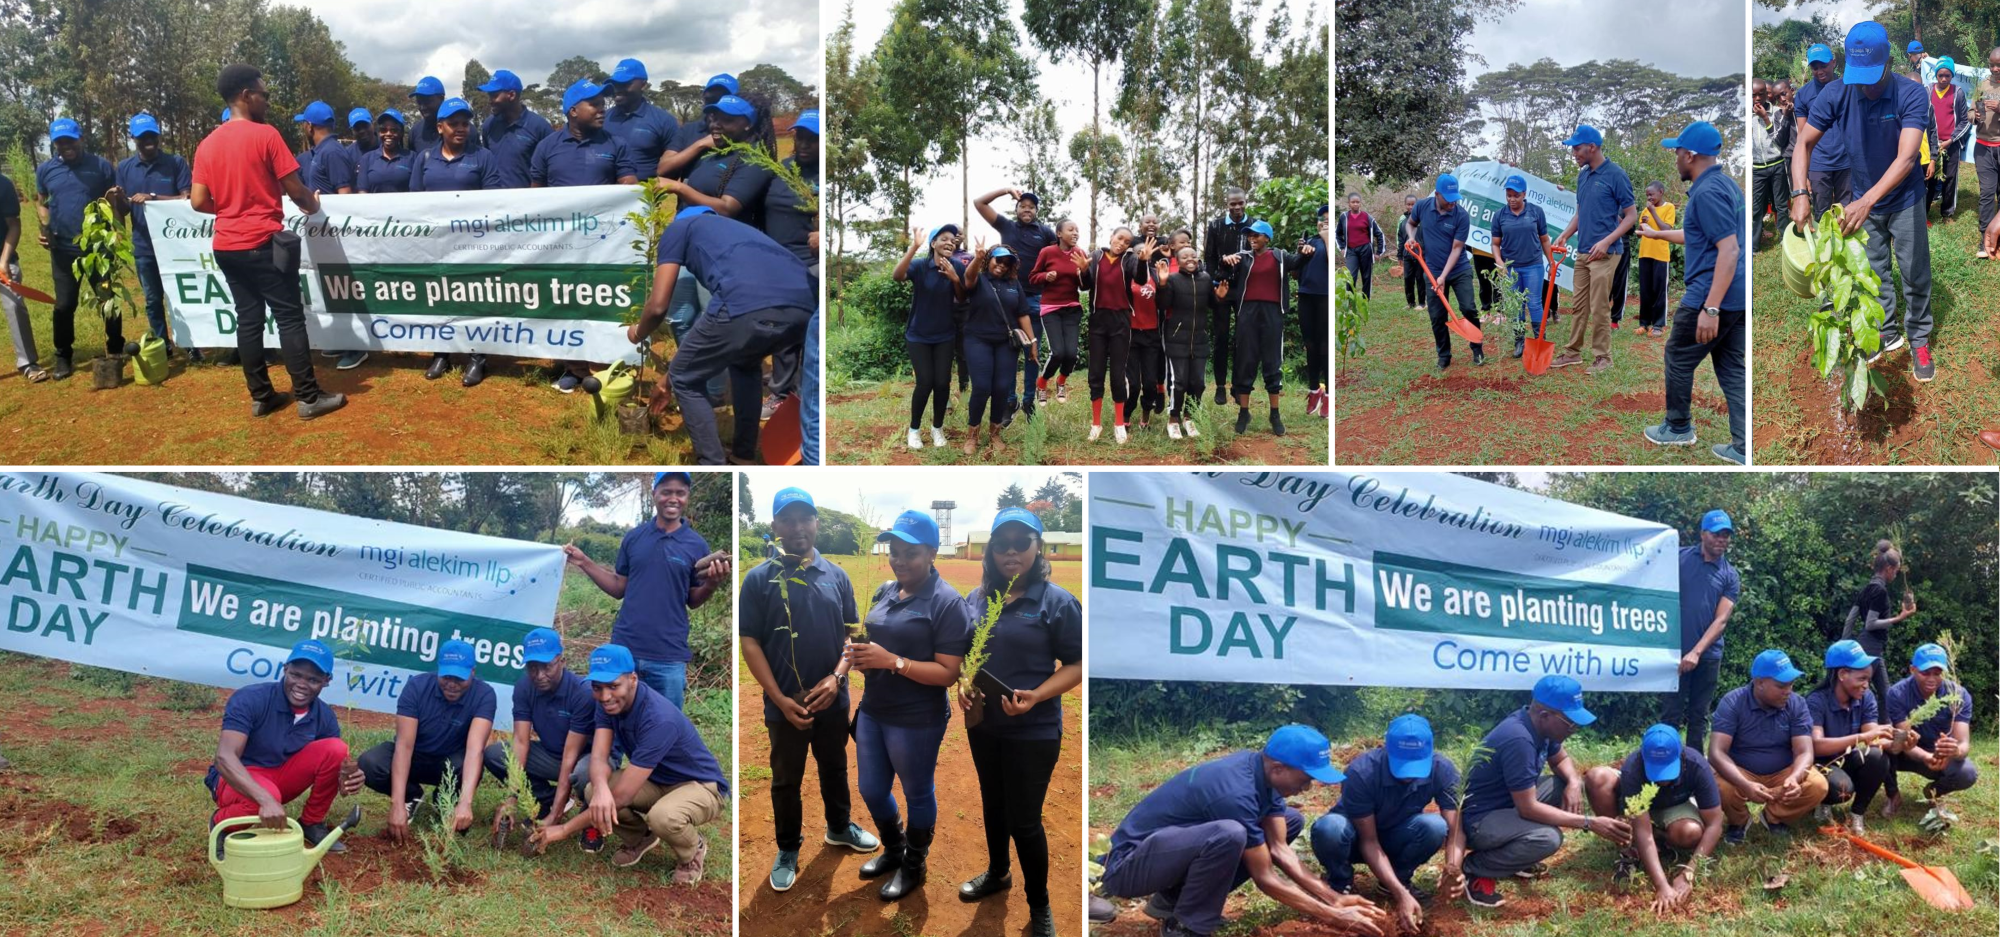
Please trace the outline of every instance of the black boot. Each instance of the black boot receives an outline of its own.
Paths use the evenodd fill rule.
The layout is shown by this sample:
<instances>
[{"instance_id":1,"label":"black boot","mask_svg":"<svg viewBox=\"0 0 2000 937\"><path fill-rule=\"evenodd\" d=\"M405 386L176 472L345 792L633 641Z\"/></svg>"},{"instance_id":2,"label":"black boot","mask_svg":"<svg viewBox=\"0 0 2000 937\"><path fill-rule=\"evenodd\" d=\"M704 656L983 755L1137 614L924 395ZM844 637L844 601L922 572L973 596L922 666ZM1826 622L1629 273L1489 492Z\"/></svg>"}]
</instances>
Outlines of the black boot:
<instances>
[{"instance_id":1,"label":"black boot","mask_svg":"<svg viewBox=\"0 0 2000 937\"><path fill-rule=\"evenodd\" d=\"M883 826L879 831L882 848L880 854L872 858L860 868L860 878L870 879L882 876L900 868L903 864L905 839L901 825Z\"/></svg>"},{"instance_id":2,"label":"black boot","mask_svg":"<svg viewBox=\"0 0 2000 937\"><path fill-rule=\"evenodd\" d=\"M1518 359L1522 357L1524 353L1524 347L1525 337L1521 336L1516 338L1510 357Z\"/></svg>"},{"instance_id":3,"label":"black boot","mask_svg":"<svg viewBox=\"0 0 2000 937\"><path fill-rule=\"evenodd\" d=\"M958 892L960 900L966 902L975 902L994 894L1007 890L1012 884L1010 871L1003 870L996 874L990 869L961 884Z\"/></svg>"},{"instance_id":4,"label":"black boot","mask_svg":"<svg viewBox=\"0 0 2000 937\"><path fill-rule=\"evenodd\" d=\"M1476 367L1485 364L1485 355L1483 349L1483 344L1476 343L1471 346L1473 355L1472 362Z\"/></svg>"},{"instance_id":5,"label":"black boot","mask_svg":"<svg viewBox=\"0 0 2000 937\"><path fill-rule=\"evenodd\" d=\"M1057 937L1051 905L1044 904L1030 907L1030 937Z\"/></svg>"},{"instance_id":6,"label":"black boot","mask_svg":"<svg viewBox=\"0 0 2000 937\"><path fill-rule=\"evenodd\" d=\"M934 836L935 827L909 827L900 866L880 890L879 895L882 900L889 901L898 900L920 889L926 878L928 852Z\"/></svg>"}]
</instances>

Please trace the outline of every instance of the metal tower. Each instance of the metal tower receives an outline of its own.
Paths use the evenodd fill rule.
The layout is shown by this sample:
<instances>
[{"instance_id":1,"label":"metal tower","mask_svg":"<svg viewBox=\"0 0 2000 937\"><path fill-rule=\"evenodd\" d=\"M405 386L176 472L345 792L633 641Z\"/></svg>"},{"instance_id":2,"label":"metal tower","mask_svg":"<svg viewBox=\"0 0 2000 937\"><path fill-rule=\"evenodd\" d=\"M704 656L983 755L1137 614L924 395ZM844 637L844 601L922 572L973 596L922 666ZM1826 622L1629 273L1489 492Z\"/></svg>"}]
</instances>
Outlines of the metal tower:
<instances>
[{"instance_id":1,"label":"metal tower","mask_svg":"<svg viewBox=\"0 0 2000 937\"><path fill-rule=\"evenodd\" d=\"M935 521L939 529L941 549L948 549L955 544L952 533L951 522L951 512L957 506L955 501L940 500L932 502L931 507Z\"/></svg>"}]
</instances>

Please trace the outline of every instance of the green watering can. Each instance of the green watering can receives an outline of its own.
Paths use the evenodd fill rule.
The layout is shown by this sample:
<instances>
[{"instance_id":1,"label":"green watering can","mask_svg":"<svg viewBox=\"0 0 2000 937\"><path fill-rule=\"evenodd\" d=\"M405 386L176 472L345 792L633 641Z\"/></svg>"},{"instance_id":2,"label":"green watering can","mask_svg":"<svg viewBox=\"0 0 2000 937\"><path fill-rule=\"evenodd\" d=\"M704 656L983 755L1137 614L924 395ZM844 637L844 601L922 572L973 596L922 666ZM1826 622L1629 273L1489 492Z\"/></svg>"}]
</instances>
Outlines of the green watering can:
<instances>
[{"instance_id":1,"label":"green watering can","mask_svg":"<svg viewBox=\"0 0 2000 937\"><path fill-rule=\"evenodd\" d=\"M333 829L316 847L307 848L300 824L288 818L285 830L262 827L235 830L221 840L224 856L217 858L218 840L226 830L259 823L257 816L234 817L223 821L211 829L208 858L224 882L223 901L229 907L264 909L282 907L300 901L307 876L344 832L359 824L362 810L356 805L341 824Z\"/></svg>"},{"instance_id":2,"label":"green watering can","mask_svg":"<svg viewBox=\"0 0 2000 937\"><path fill-rule=\"evenodd\" d=\"M632 364L616 361L603 370L591 375L599 386L591 395L594 419L598 421L609 419L625 401L631 398L637 390L636 370Z\"/></svg>"},{"instance_id":3,"label":"green watering can","mask_svg":"<svg viewBox=\"0 0 2000 937\"><path fill-rule=\"evenodd\" d=\"M134 382L141 385L155 385L163 383L168 376L169 365L166 341L149 332L136 342L136 350L128 346L127 353L134 360Z\"/></svg>"}]
</instances>

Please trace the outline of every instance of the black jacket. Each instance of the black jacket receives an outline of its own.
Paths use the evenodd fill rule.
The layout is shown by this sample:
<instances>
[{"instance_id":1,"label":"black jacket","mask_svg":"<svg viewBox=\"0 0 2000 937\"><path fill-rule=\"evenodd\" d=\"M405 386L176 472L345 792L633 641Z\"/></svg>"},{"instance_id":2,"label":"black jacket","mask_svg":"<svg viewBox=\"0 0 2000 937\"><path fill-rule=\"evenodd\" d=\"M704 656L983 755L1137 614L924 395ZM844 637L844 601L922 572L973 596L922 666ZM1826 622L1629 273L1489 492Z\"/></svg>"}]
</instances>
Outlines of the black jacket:
<instances>
[{"instance_id":1,"label":"black jacket","mask_svg":"<svg viewBox=\"0 0 2000 937\"><path fill-rule=\"evenodd\" d=\"M1162 322L1161 333L1166 355L1204 359L1210 354L1209 321L1211 313L1217 303L1213 293L1214 282L1206 270L1198 270L1193 276L1178 272L1169 275L1158 287L1156 305Z\"/></svg>"},{"instance_id":2,"label":"black jacket","mask_svg":"<svg viewBox=\"0 0 2000 937\"><path fill-rule=\"evenodd\" d=\"M1268 250L1277 259L1279 278L1280 312L1288 318L1291 311L1292 290L1285 279L1296 279L1302 270L1307 256L1288 252L1273 247ZM1232 315L1239 313L1247 291L1247 280L1251 269L1252 255L1248 250L1239 253L1243 259L1232 268L1226 265L1220 268L1230 280L1230 295L1225 305Z\"/></svg>"},{"instance_id":3,"label":"black jacket","mask_svg":"<svg viewBox=\"0 0 2000 937\"><path fill-rule=\"evenodd\" d=\"M1387 241L1379 225L1372 216L1365 212L1360 213L1366 221L1369 232L1369 241L1365 244L1352 244L1348 242L1347 220L1350 214L1342 211L1333 224L1337 249L1343 251L1366 249L1377 255L1385 253L1387 248Z\"/></svg>"},{"instance_id":4,"label":"black jacket","mask_svg":"<svg viewBox=\"0 0 2000 937\"><path fill-rule=\"evenodd\" d=\"M1247 239L1249 227L1255 220L1246 212L1241 222L1230 222L1226 212L1206 225L1202 241L1202 258L1204 268L1211 271L1220 270L1222 257L1250 249Z\"/></svg>"}]
</instances>

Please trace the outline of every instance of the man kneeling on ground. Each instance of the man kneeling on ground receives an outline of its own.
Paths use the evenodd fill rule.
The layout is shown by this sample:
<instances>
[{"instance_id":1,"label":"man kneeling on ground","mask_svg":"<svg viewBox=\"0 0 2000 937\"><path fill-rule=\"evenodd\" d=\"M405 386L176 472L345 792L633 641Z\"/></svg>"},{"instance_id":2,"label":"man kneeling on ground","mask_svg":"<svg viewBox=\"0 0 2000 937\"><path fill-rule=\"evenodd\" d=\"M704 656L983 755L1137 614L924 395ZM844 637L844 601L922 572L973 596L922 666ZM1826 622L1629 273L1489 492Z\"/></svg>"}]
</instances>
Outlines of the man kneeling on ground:
<instances>
[{"instance_id":1,"label":"man kneeling on ground","mask_svg":"<svg viewBox=\"0 0 2000 937\"><path fill-rule=\"evenodd\" d=\"M1731 846L1743 843L1750 814L1749 803L1763 804L1762 822L1768 831L1778 836L1790 836L1789 822L1810 815L1829 793L1826 777L1815 770L1809 707L1802 696L1792 693L1792 685L1801 674L1782 650L1768 649L1753 659L1750 684L1728 692L1717 705L1710 737L1709 758L1718 777L1728 826L1724 837Z\"/></svg>"},{"instance_id":2,"label":"man kneeling on ground","mask_svg":"<svg viewBox=\"0 0 2000 937\"><path fill-rule=\"evenodd\" d=\"M1618 860L1613 879L1623 879L1635 865L1643 869L1657 892L1651 909L1660 914L1679 906L1690 895L1701 861L1711 857L1722 835L1724 816L1716 776L1709 762L1698 751L1684 744L1678 730L1667 724L1655 724L1644 733L1639 750L1627 756L1619 767L1601 766L1588 770L1585 781L1593 811L1601 816L1630 817L1633 839ZM1630 803L1647 785L1655 788L1644 822L1632 815ZM1693 853L1693 859L1676 867L1670 879L1661 860L1662 849Z\"/></svg>"},{"instance_id":3,"label":"man kneeling on ground","mask_svg":"<svg viewBox=\"0 0 2000 937\"><path fill-rule=\"evenodd\" d=\"M1972 696L1960 685L1943 677L1949 662L1947 653L1938 644L1924 644L1914 651L1910 666L1910 676L1889 687L1887 697L1888 720L1902 733L1898 743L1890 746L1891 771L1916 773L1932 782L1923 789L1926 800L1974 786L1979 774L1969 759ZM1939 693L1952 700L1935 714L1913 725L1912 713Z\"/></svg>"},{"instance_id":4,"label":"man kneeling on ground","mask_svg":"<svg viewBox=\"0 0 2000 937\"><path fill-rule=\"evenodd\" d=\"M1434 751L1431 725L1421 715L1405 714L1390 722L1383 746L1364 753L1347 766L1339 800L1333 811L1314 823L1311 834L1312 851L1325 869L1327 882L1336 892L1351 893L1355 860L1365 863L1394 904L1401 928L1413 934L1421 931L1423 906L1430 896L1413 883L1414 872L1435 854L1458 825L1458 769L1448 757ZM1427 805L1436 802L1438 813L1424 812Z\"/></svg>"}]
</instances>

